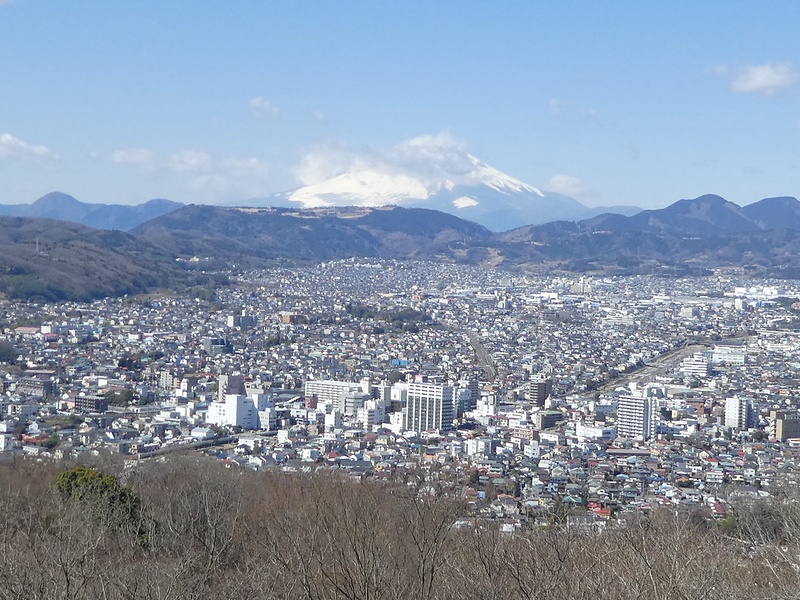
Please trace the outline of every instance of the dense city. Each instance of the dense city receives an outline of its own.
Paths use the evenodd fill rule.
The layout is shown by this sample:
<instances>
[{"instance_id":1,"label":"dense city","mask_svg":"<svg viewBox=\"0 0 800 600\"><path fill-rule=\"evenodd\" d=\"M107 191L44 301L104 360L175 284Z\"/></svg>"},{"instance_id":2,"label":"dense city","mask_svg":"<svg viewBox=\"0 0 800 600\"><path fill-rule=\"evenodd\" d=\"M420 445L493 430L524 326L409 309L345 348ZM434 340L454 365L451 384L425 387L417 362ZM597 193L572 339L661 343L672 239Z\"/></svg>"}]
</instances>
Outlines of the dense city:
<instances>
[{"instance_id":1,"label":"dense city","mask_svg":"<svg viewBox=\"0 0 800 600\"><path fill-rule=\"evenodd\" d=\"M497 519L509 533L565 508L577 524L600 528L624 514L662 506L689 507L710 519L725 519L731 501L772 495L795 481L800 444L800 418L796 393L800 364L795 301L800 294L796 282L746 279L730 273L695 279L640 277L536 277L458 265L350 259L316 265L230 274L230 283L198 298L165 293L61 305L5 301L0 306L3 397L0 448L6 458L52 461L119 455L129 466L182 451L207 452L231 468L308 473L330 468L357 479L384 479L410 473L441 484L468 504L475 518Z\"/></svg>"}]
</instances>

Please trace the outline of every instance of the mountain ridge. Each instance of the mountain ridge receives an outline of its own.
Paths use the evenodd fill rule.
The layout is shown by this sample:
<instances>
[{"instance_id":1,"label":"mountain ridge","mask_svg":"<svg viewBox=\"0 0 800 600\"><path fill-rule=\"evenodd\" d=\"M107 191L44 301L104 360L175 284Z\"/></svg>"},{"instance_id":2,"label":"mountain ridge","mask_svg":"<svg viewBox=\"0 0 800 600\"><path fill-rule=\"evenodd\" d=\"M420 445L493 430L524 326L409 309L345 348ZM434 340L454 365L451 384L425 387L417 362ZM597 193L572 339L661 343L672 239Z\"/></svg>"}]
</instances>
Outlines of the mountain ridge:
<instances>
[{"instance_id":1,"label":"mountain ridge","mask_svg":"<svg viewBox=\"0 0 800 600\"><path fill-rule=\"evenodd\" d=\"M526 226L499 233L473 222L433 209L397 206L292 208L224 207L190 204L142 223L128 232L97 229L62 221L25 217L0 217L0 292L11 297L34 297L52 300L77 299L142 292L161 287L182 288L213 282L208 273L262 267L274 260L312 262L358 257L449 262L549 273L698 275L724 269L784 278L800 278L800 202L790 197L769 198L741 207L718 196L708 195L678 201L667 207L631 217L610 213L581 221L560 221Z\"/></svg>"},{"instance_id":2,"label":"mountain ridge","mask_svg":"<svg viewBox=\"0 0 800 600\"><path fill-rule=\"evenodd\" d=\"M0 204L0 216L46 218L76 223L90 227L101 229L126 231L146 221L181 207L182 203L164 199L153 199L137 205L103 204L85 203L66 193L56 191L48 193L29 204Z\"/></svg>"},{"instance_id":3,"label":"mountain ridge","mask_svg":"<svg viewBox=\"0 0 800 600\"><path fill-rule=\"evenodd\" d=\"M668 231L694 235L715 235L735 233L785 229L800 230L800 201L792 197L767 198L742 206L736 204L714 194L706 194L696 198L679 200L663 208L644 210L632 216L613 214L604 214L577 222L579 226L597 230L622 231L639 230L652 233Z\"/></svg>"},{"instance_id":4,"label":"mountain ridge","mask_svg":"<svg viewBox=\"0 0 800 600\"><path fill-rule=\"evenodd\" d=\"M172 250L187 255L214 254L223 261L262 260L268 258L293 258L305 260L325 260L355 256L405 258L454 261L514 268L542 264L551 269L621 273L649 272L667 266L674 272L694 272L723 267L761 267L790 270L800 256L800 220L783 222L780 230L764 229L742 212L742 208L717 196L709 195L677 202L643 217L608 214L582 221L556 221L540 225L530 225L500 233L440 211L410 207L323 207L304 209L279 207L265 208L188 207L148 222L131 232L156 246L170 240ZM800 209L798 201L791 199L780 202L785 210Z\"/></svg>"}]
</instances>

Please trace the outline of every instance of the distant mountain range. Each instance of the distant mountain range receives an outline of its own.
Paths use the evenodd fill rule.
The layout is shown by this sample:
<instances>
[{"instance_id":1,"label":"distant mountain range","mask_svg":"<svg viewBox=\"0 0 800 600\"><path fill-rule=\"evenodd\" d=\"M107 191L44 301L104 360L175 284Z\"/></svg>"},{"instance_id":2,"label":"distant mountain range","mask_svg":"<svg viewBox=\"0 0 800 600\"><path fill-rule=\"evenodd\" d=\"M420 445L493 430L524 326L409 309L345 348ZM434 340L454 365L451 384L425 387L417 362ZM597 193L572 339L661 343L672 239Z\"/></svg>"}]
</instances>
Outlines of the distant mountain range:
<instances>
[{"instance_id":1,"label":"distant mountain range","mask_svg":"<svg viewBox=\"0 0 800 600\"><path fill-rule=\"evenodd\" d=\"M701 272L720 267L762 268L787 277L800 267L800 224L800 202L792 198L769 198L742 208L713 194L690 200L681 200L665 208L626 216L609 213L577 222L563 221L527 226L500 233L444 213L427 209L390 207L330 207L301 210L286 208L229 208L189 205L137 227L130 233L177 254L210 256L228 262L280 257L307 260L326 260L351 256L374 256L442 260L511 267L540 265L555 270L616 273L651 273L666 267L673 273Z\"/></svg>"},{"instance_id":2,"label":"distant mountain range","mask_svg":"<svg viewBox=\"0 0 800 600\"><path fill-rule=\"evenodd\" d=\"M578 221L561 221L521 227L500 233L441 211L410 207L365 207L271 208L186 205L139 224L128 232L100 230L49 219L0 217L0 292L17 297L84 298L142 291L162 286L183 288L210 282L204 272L230 268L256 268L276 259L283 261L321 261L358 256L455 262L550 273L641 274L687 275L707 273L718 268L785 278L800 278L800 202L790 197L770 198L742 207L717 196L709 195L679 201L663 209L642 211L630 216L609 213Z\"/></svg>"},{"instance_id":3,"label":"distant mountain range","mask_svg":"<svg viewBox=\"0 0 800 600\"><path fill-rule=\"evenodd\" d=\"M33 217L67 221L101 229L126 231L144 222L183 206L181 203L162 199L155 199L139 205L97 204L84 203L67 194L59 192L52 192L43 196L31 204L0 205L0 216Z\"/></svg>"},{"instance_id":4,"label":"distant mountain range","mask_svg":"<svg viewBox=\"0 0 800 600\"><path fill-rule=\"evenodd\" d=\"M641 211L639 207L623 206L591 208L568 196L541 190L504 173L457 147L448 148L445 158L428 156L417 147L413 160L393 160L391 165L379 162L354 168L323 181L294 190L239 203L251 207L280 207L297 209L354 206L364 207L395 206L436 210L480 224L495 232L507 231L521 226L541 224L558 220L580 220L607 213L632 215ZM70 221L97 228L129 230L144 222L177 209L181 204L164 199L153 200L137 206L110 204L86 204L62 192L52 192L30 204L0 205L0 215L50 218Z\"/></svg>"},{"instance_id":5,"label":"distant mountain range","mask_svg":"<svg viewBox=\"0 0 800 600\"><path fill-rule=\"evenodd\" d=\"M656 210L645 210L628 217L610 214L606 214L587 220L583 224L592 229L614 231L670 232L691 235L716 235L760 231L758 230L800 229L800 203L793 197L781 197L769 198L741 207L716 195L706 195L690 200L681 200L665 208Z\"/></svg>"},{"instance_id":6,"label":"distant mountain range","mask_svg":"<svg viewBox=\"0 0 800 600\"><path fill-rule=\"evenodd\" d=\"M741 207L716 195L706 195L693 199L681 200L663 209L645 211L629 217L608 214L577 222L558 222L520 228L500 234L499 238L512 248L529 247L529 251L522 254L535 261L560 261L564 269L577 271L608 270L629 273L653 273L668 268L674 273L703 273L710 269L729 268L779 277L800 277L800 202L792 197L769 198Z\"/></svg>"}]
</instances>

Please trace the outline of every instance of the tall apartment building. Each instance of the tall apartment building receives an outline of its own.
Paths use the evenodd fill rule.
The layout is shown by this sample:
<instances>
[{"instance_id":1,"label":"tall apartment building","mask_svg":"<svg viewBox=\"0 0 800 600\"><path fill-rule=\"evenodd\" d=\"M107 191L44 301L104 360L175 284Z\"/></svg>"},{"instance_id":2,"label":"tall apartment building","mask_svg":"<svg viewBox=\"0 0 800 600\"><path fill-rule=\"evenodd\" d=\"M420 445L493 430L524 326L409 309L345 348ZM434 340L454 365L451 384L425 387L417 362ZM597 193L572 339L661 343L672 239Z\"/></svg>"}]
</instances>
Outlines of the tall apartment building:
<instances>
[{"instance_id":1,"label":"tall apartment building","mask_svg":"<svg viewBox=\"0 0 800 600\"><path fill-rule=\"evenodd\" d=\"M415 431L419 433L430 430L444 430L452 428L454 417L455 389L451 386L423 383L412 383L407 385L406 405L404 412L403 427L407 430Z\"/></svg>"},{"instance_id":2,"label":"tall apartment building","mask_svg":"<svg viewBox=\"0 0 800 600\"><path fill-rule=\"evenodd\" d=\"M539 378L531 381L528 390L528 397L538 406L543 406L547 398L552 395L553 385L551 378Z\"/></svg>"},{"instance_id":3,"label":"tall apartment building","mask_svg":"<svg viewBox=\"0 0 800 600\"><path fill-rule=\"evenodd\" d=\"M617 410L617 435L621 438L628 438L640 440L648 440L655 434L658 420L658 400L653 397L642 397L630 395L620 397Z\"/></svg>"},{"instance_id":4,"label":"tall apartment building","mask_svg":"<svg viewBox=\"0 0 800 600\"><path fill-rule=\"evenodd\" d=\"M457 410L457 417L462 416L463 412L475 410L480 399L480 385L477 379L463 379L458 381L457 388L461 390L467 390L468 393L463 395L460 410Z\"/></svg>"},{"instance_id":5,"label":"tall apartment building","mask_svg":"<svg viewBox=\"0 0 800 600\"><path fill-rule=\"evenodd\" d=\"M747 429L752 426L754 416L752 406L750 399L737 396L731 398L727 398L725 402L725 426L743 430Z\"/></svg>"}]
</instances>

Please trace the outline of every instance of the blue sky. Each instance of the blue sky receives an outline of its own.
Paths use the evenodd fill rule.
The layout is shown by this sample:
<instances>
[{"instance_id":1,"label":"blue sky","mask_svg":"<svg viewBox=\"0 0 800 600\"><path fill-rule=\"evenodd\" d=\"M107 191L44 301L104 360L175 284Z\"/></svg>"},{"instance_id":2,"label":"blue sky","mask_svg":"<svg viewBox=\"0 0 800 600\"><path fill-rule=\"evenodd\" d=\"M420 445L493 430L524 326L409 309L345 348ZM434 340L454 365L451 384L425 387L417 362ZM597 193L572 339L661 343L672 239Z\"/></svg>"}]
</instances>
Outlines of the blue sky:
<instances>
[{"instance_id":1,"label":"blue sky","mask_svg":"<svg viewBox=\"0 0 800 600\"><path fill-rule=\"evenodd\" d=\"M426 154L464 149L494 167L539 188L566 193L589 205L631 204L658 208L679 199L714 192L742 205L773 195L800 195L800 43L797 36L800 2L533 2L412 1L394 2L286 2L205 0L66 2L54 0L0 0L0 203L30 202L52 190L64 191L85 202L138 203L158 196L184 202L235 202L323 180L378 152L383 156L412 139L424 140Z\"/></svg>"}]
</instances>

